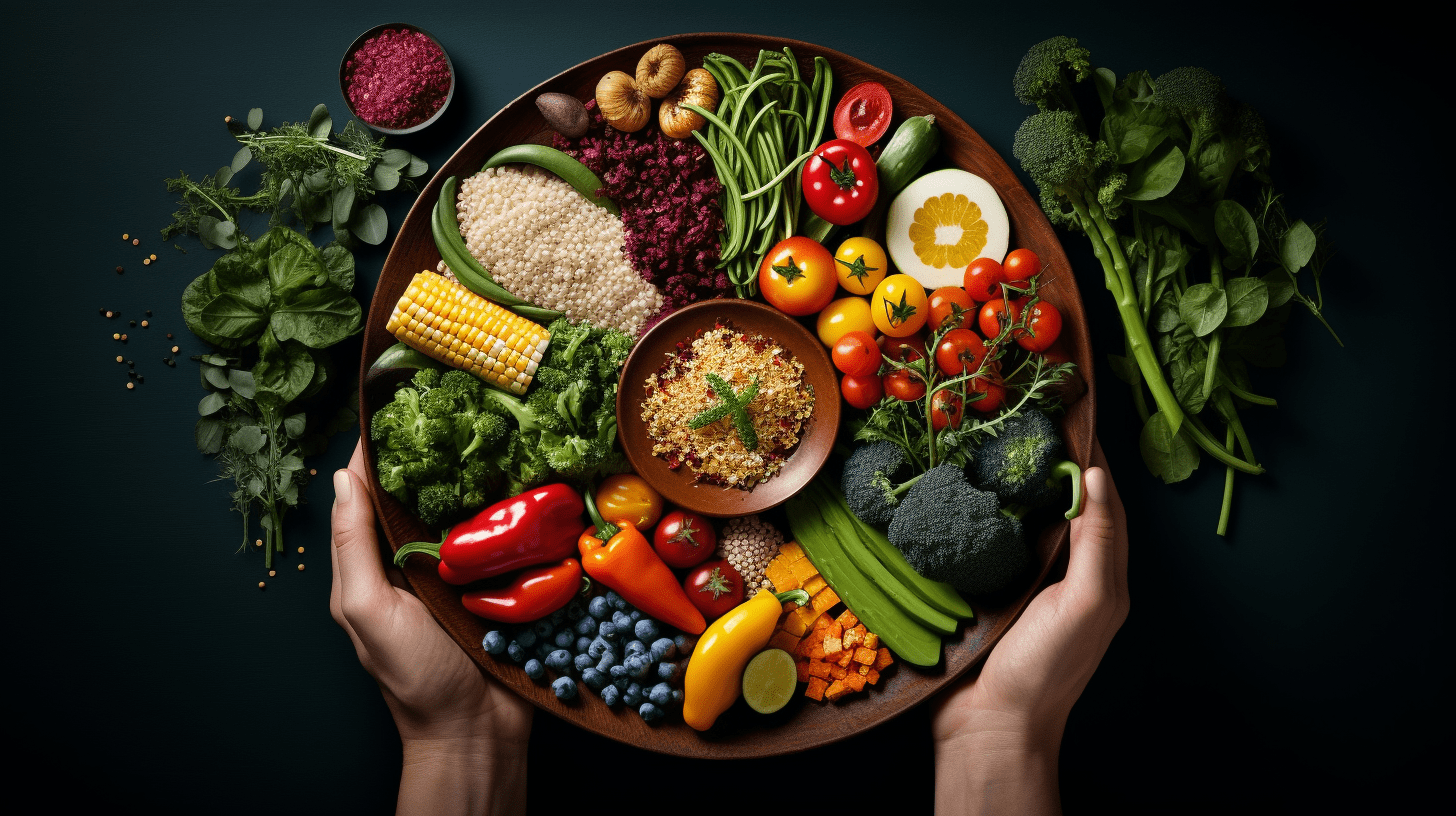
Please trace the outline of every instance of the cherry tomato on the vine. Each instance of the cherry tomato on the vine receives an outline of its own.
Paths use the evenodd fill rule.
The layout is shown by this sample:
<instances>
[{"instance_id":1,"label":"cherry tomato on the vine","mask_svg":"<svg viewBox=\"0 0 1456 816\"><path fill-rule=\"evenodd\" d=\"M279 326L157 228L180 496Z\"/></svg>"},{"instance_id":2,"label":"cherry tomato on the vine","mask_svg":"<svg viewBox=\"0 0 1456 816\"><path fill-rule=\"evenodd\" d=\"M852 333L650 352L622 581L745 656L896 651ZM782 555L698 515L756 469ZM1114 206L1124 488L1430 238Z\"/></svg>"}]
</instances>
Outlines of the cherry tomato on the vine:
<instances>
[{"instance_id":1,"label":"cherry tomato on the vine","mask_svg":"<svg viewBox=\"0 0 1456 816\"><path fill-rule=\"evenodd\" d=\"M991 413L997 410L1005 401L1006 391L1003 385L985 376L972 378L968 383L968 393L973 396L977 394L985 394L983 398L970 400L970 407L982 413Z\"/></svg>"},{"instance_id":2,"label":"cherry tomato on the vine","mask_svg":"<svg viewBox=\"0 0 1456 816\"><path fill-rule=\"evenodd\" d=\"M849 292L861 295L871 295L887 274L888 262L886 252L876 240L864 237L851 237L842 242L834 254L839 284Z\"/></svg>"},{"instance_id":3,"label":"cherry tomato on the vine","mask_svg":"<svg viewBox=\"0 0 1456 816\"><path fill-rule=\"evenodd\" d=\"M973 373L978 370L987 353L987 349L982 339L969 329L952 329L943 336L936 350L936 364L940 371L948 377L958 376L967 372Z\"/></svg>"},{"instance_id":4,"label":"cherry tomato on the vine","mask_svg":"<svg viewBox=\"0 0 1456 816\"><path fill-rule=\"evenodd\" d=\"M1004 260L1003 265L1008 282L1026 282L1039 273L1042 267L1039 257L1029 249L1021 248L1009 253Z\"/></svg>"},{"instance_id":5,"label":"cherry tomato on the vine","mask_svg":"<svg viewBox=\"0 0 1456 816\"><path fill-rule=\"evenodd\" d=\"M802 181L805 202L816 215L833 224L848 225L863 220L873 206L878 194L878 178L875 164L865 147L847 139L835 139L821 144L804 166Z\"/></svg>"},{"instance_id":6,"label":"cherry tomato on the vine","mask_svg":"<svg viewBox=\"0 0 1456 816\"><path fill-rule=\"evenodd\" d=\"M928 300L923 285L915 278L906 274L898 274L887 277L877 286L872 299L872 314L876 325L882 333L894 337L903 337L913 334L926 324L928 316Z\"/></svg>"},{"instance_id":7,"label":"cherry tomato on the vine","mask_svg":"<svg viewBox=\"0 0 1456 816\"><path fill-rule=\"evenodd\" d=\"M1021 318L1021 305L1015 300L1009 302L1002 298L996 298L984 304L979 314L979 327L983 335L989 340L994 341L1001 333L1003 329L1003 321L1007 325L1016 324ZM1013 332L1013 338L1022 334L1020 330Z\"/></svg>"},{"instance_id":8,"label":"cherry tomato on the vine","mask_svg":"<svg viewBox=\"0 0 1456 816\"><path fill-rule=\"evenodd\" d=\"M717 536L710 521L697 513L676 509L665 516L654 532L653 547L665 563L674 568L683 568L695 566L713 555L717 544Z\"/></svg>"},{"instance_id":9,"label":"cherry tomato on the vine","mask_svg":"<svg viewBox=\"0 0 1456 816\"><path fill-rule=\"evenodd\" d=\"M827 250L817 242L805 236L794 236L777 243L765 257L759 271L759 287L767 301L782 312L795 316L803 316L821 311L832 301L837 285L834 260Z\"/></svg>"},{"instance_id":10,"label":"cherry tomato on the vine","mask_svg":"<svg viewBox=\"0 0 1456 816\"><path fill-rule=\"evenodd\" d=\"M876 329L871 313L870 301L866 298L851 296L834 300L821 311L816 321L816 331L821 341L828 347L832 347L846 333L857 331L873 334Z\"/></svg>"},{"instance_id":11,"label":"cherry tomato on the vine","mask_svg":"<svg viewBox=\"0 0 1456 816\"><path fill-rule=\"evenodd\" d=\"M947 427L960 428L963 416L963 399L949 387L935 392L931 399L931 420L933 430L937 432Z\"/></svg>"},{"instance_id":12,"label":"cherry tomato on the vine","mask_svg":"<svg viewBox=\"0 0 1456 816\"><path fill-rule=\"evenodd\" d=\"M881 378L875 372L867 375L845 374L841 381L841 392L846 402L853 407L861 410L870 408L883 397L883 386Z\"/></svg>"},{"instance_id":13,"label":"cherry tomato on the vine","mask_svg":"<svg viewBox=\"0 0 1456 816\"><path fill-rule=\"evenodd\" d=\"M850 331L841 336L832 349L832 359L835 366L844 374L858 376L866 376L873 375L877 372L882 361L880 348L871 334L863 331Z\"/></svg>"},{"instance_id":14,"label":"cherry tomato on the vine","mask_svg":"<svg viewBox=\"0 0 1456 816\"><path fill-rule=\"evenodd\" d=\"M1006 272L1001 263L991 258L983 257L972 262L965 272L963 286L970 297L977 302L984 302L1002 296L1001 284L1007 282Z\"/></svg>"},{"instance_id":15,"label":"cherry tomato on the vine","mask_svg":"<svg viewBox=\"0 0 1456 816\"><path fill-rule=\"evenodd\" d=\"M1027 314L1027 333L1016 338L1016 342L1024 349L1034 352L1044 352L1059 338L1062 325L1062 317L1056 307L1044 300L1038 300Z\"/></svg>"},{"instance_id":16,"label":"cherry tomato on the vine","mask_svg":"<svg viewBox=\"0 0 1456 816\"><path fill-rule=\"evenodd\" d=\"M835 109L833 119L833 131L838 138L852 141L867 147L873 144L889 129L892 111L891 93L881 84L872 80L852 86L844 95Z\"/></svg>"},{"instance_id":17,"label":"cherry tomato on the vine","mask_svg":"<svg viewBox=\"0 0 1456 816\"><path fill-rule=\"evenodd\" d=\"M726 559L716 559L701 564L691 571L683 582L683 587L690 600L709 622L717 619L743 602L745 597L745 590L741 576Z\"/></svg>"},{"instance_id":18,"label":"cherry tomato on the vine","mask_svg":"<svg viewBox=\"0 0 1456 816\"><path fill-rule=\"evenodd\" d=\"M905 369L897 369L883 376L883 386L885 393L899 400L906 402L916 401L924 397L926 390L925 383Z\"/></svg>"},{"instance_id":19,"label":"cherry tomato on the vine","mask_svg":"<svg viewBox=\"0 0 1456 816\"><path fill-rule=\"evenodd\" d=\"M929 313L928 321L931 330L940 330L947 319L955 317L954 327L961 328L971 325L975 319L974 303L968 293L961 287L948 286L935 289L928 299Z\"/></svg>"},{"instance_id":20,"label":"cherry tomato on the vine","mask_svg":"<svg viewBox=\"0 0 1456 816\"><path fill-rule=\"evenodd\" d=\"M913 362L919 359L924 359L927 355L927 335L923 329L913 334L903 337L892 337L885 334L878 339L878 344L882 353L897 362Z\"/></svg>"}]
</instances>

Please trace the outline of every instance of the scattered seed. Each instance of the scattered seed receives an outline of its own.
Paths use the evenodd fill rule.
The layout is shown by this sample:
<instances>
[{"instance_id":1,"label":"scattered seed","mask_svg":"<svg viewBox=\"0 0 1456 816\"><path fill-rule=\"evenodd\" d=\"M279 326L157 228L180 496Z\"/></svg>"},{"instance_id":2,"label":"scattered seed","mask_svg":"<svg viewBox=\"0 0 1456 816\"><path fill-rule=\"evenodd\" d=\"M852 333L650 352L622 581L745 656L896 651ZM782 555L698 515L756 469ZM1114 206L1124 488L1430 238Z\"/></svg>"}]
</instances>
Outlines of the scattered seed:
<instances>
[{"instance_id":1,"label":"scattered seed","mask_svg":"<svg viewBox=\"0 0 1456 816\"><path fill-rule=\"evenodd\" d=\"M118 333L114 333L113 336L113 340L120 340L122 336Z\"/></svg>"},{"instance_id":2,"label":"scattered seed","mask_svg":"<svg viewBox=\"0 0 1456 816\"><path fill-rule=\"evenodd\" d=\"M124 241L129 239L130 238L129 234L125 233L123 233L122 238Z\"/></svg>"},{"instance_id":3,"label":"scattered seed","mask_svg":"<svg viewBox=\"0 0 1456 816\"><path fill-rule=\"evenodd\" d=\"M134 327L136 327L138 321L132 320L129 321L129 326Z\"/></svg>"},{"instance_id":4,"label":"scattered seed","mask_svg":"<svg viewBox=\"0 0 1456 816\"><path fill-rule=\"evenodd\" d=\"M128 338L129 337L125 334L121 334L119 339L123 342L126 342Z\"/></svg>"},{"instance_id":5,"label":"scattered seed","mask_svg":"<svg viewBox=\"0 0 1456 816\"><path fill-rule=\"evenodd\" d=\"M258 538L255 542L255 546L260 547L264 546L263 545L263 540Z\"/></svg>"},{"instance_id":6,"label":"scattered seed","mask_svg":"<svg viewBox=\"0 0 1456 816\"><path fill-rule=\"evenodd\" d=\"M157 260L157 255L153 254L151 254L148 259L153 261Z\"/></svg>"},{"instance_id":7,"label":"scattered seed","mask_svg":"<svg viewBox=\"0 0 1456 816\"><path fill-rule=\"evenodd\" d=\"M145 315L148 317L152 316L152 311L150 310L145 310Z\"/></svg>"},{"instance_id":8,"label":"scattered seed","mask_svg":"<svg viewBox=\"0 0 1456 816\"><path fill-rule=\"evenodd\" d=\"M305 565L300 563L297 568L300 571L304 571L305 567Z\"/></svg>"},{"instance_id":9,"label":"scattered seed","mask_svg":"<svg viewBox=\"0 0 1456 816\"><path fill-rule=\"evenodd\" d=\"M224 117L224 122L229 124L232 120L232 116L228 115Z\"/></svg>"},{"instance_id":10,"label":"scattered seed","mask_svg":"<svg viewBox=\"0 0 1456 816\"><path fill-rule=\"evenodd\" d=\"M104 307L99 309L99 314L102 316L106 316L107 313Z\"/></svg>"},{"instance_id":11,"label":"scattered seed","mask_svg":"<svg viewBox=\"0 0 1456 816\"><path fill-rule=\"evenodd\" d=\"M130 390L135 388L135 384L132 382L127 382L126 384L126 388Z\"/></svg>"},{"instance_id":12,"label":"scattered seed","mask_svg":"<svg viewBox=\"0 0 1456 816\"><path fill-rule=\"evenodd\" d=\"M298 553L302 554L303 553L305 548L301 546L299 547L298 548Z\"/></svg>"},{"instance_id":13,"label":"scattered seed","mask_svg":"<svg viewBox=\"0 0 1456 816\"><path fill-rule=\"evenodd\" d=\"M173 339L174 335L171 333L167 333L166 335L167 339Z\"/></svg>"},{"instance_id":14,"label":"scattered seed","mask_svg":"<svg viewBox=\"0 0 1456 816\"><path fill-rule=\"evenodd\" d=\"M171 349L172 353L176 353L180 350L179 347L174 345Z\"/></svg>"},{"instance_id":15,"label":"scattered seed","mask_svg":"<svg viewBox=\"0 0 1456 816\"><path fill-rule=\"evenodd\" d=\"M265 582L261 581L257 584L259 589L264 589L266 585Z\"/></svg>"},{"instance_id":16,"label":"scattered seed","mask_svg":"<svg viewBox=\"0 0 1456 816\"><path fill-rule=\"evenodd\" d=\"M146 265L150 265L151 261L150 259L143 259L143 264Z\"/></svg>"},{"instance_id":17,"label":"scattered seed","mask_svg":"<svg viewBox=\"0 0 1456 816\"><path fill-rule=\"evenodd\" d=\"M128 376L129 377L134 379L138 376L134 370L131 370L127 372Z\"/></svg>"},{"instance_id":18,"label":"scattered seed","mask_svg":"<svg viewBox=\"0 0 1456 816\"><path fill-rule=\"evenodd\" d=\"M276 570L269 570L268 574L270 578L271 577L276 577Z\"/></svg>"},{"instance_id":19,"label":"scattered seed","mask_svg":"<svg viewBox=\"0 0 1456 816\"><path fill-rule=\"evenodd\" d=\"M139 245L139 239L132 239L131 242L133 246Z\"/></svg>"},{"instance_id":20,"label":"scattered seed","mask_svg":"<svg viewBox=\"0 0 1456 816\"><path fill-rule=\"evenodd\" d=\"M136 379L139 384L144 383L145 380L144 375L138 375Z\"/></svg>"},{"instance_id":21,"label":"scattered seed","mask_svg":"<svg viewBox=\"0 0 1456 816\"><path fill-rule=\"evenodd\" d=\"M317 470L312 468L311 468L309 472L310 476L316 476L317 474Z\"/></svg>"},{"instance_id":22,"label":"scattered seed","mask_svg":"<svg viewBox=\"0 0 1456 816\"><path fill-rule=\"evenodd\" d=\"M149 321L147 320L142 320L141 323L141 327L145 328L149 327Z\"/></svg>"},{"instance_id":23,"label":"scattered seed","mask_svg":"<svg viewBox=\"0 0 1456 816\"><path fill-rule=\"evenodd\" d=\"M105 317L109 318L113 318L116 314L112 311L104 311Z\"/></svg>"},{"instance_id":24,"label":"scattered seed","mask_svg":"<svg viewBox=\"0 0 1456 816\"><path fill-rule=\"evenodd\" d=\"M126 364L130 367L134 367L134 361L130 360L125 360Z\"/></svg>"},{"instance_id":25,"label":"scattered seed","mask_svg":"<svg viewBox=\"0 0 1456 816\"><path fill-rule=\"evenodd\" d=\"M117 274L123 274L125 269L121 266L116 266L115 270Z\"/></svg>"},{"instance_id":26,"label":"scattered seed","mask_svg":"<svg viewBox=\"0 0 1456 816\"><path fill-rule=\"evenodd\" d=\"M121 363L123 362L123 357L121 356L117 356L116 358L116 362Z\"/></svg>"}]
</instances>

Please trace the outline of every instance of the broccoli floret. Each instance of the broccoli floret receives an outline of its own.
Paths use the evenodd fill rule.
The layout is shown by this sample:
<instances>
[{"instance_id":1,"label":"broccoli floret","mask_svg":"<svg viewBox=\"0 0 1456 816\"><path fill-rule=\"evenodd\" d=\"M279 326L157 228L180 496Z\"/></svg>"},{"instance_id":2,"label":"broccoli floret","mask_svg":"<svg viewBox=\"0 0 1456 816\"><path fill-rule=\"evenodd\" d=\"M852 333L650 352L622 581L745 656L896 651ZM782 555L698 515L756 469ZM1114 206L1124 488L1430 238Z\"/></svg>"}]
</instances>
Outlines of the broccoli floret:
<instances>
[{"instance_id":1,"label":"broccoli floret","mask_svg":"<svg viewBox=\"0 0 1456 816\"><path fill-rule=\"evenodd\" d=\"M1226 91L1219 77L1205 69L1194 67L1184 67L1171 70L1153 80L1154 91L1151 100L1152 104L1182 119L1190 130L1189 153L1195 154L1206 139L1217 134L1229 120L1232 106Z\"/></svg>"},{"instance_id":2,"label":"broccoli floret","mask_svg":"<svg viewBox=\"0 0 1456 816\"><path fill-rule=\"evenodd\" d=\"M841 486L849 507L860 519L873 526L883 528L889 524L901 497L915 481L904 479L910 469L903 449L891 442L877 442L857 448L845 461L841 478Z\"/></svg>"},{"instance_id":3,"label":"broccoli floret","mask_svg":"<svg viewBox=\"0 0 1456 816\"><path fill-rule=\"evenodd\" d=\"M433 368L419 369L413 376L412 380L417 387L421 389L431 389L439 385L441 375L441 371Z\"/></svg>"},{"instance_id":4,"label":"broccoli floret","mask_svg":"<svg viewBox=\"0 0 1456 816\"><path fill-rule=\"evenodd\" d=\"M1068 110L1076 113L1078 108L1071 92L1071 86L1088 78L1092 72L1089 50L1078 46L1076 38L1056 36L1032 46L1023 57L1013 77L1013 89L1017 97L1023 104L1036 105L1039 110Z\"/></svg>"},{"instance_id":5,"label":"broccoli floret","mask_svg":"<svg viewBox=\"0 0 1456 816\"><path fill-rule=\"evenodd\" d=\"M1001 589L1025 570L1031 558L1023 539L1020 519L1002 513L996 494L975 489L966 479L964 472L955 464L945 463L931 469L905 493L889 526L887 536L917 572L930 580L944 581L965 594L983 594Z\"/></svg>"},{"instance_id":6,"label":"broccoli floret","mask_svg":"<svg viewBox=\"0 0 1456 816\"><path fill-rule=\"evenodd\" d=\"M997 436L990 439L978 450L972 463L971 480L977 488L995 493L1004 501L1031 507L1041 507L1052 503L1060 497L1060 478L1071 478L1073 488L1073 503L1066 515L1070 519L1080 512L1081 496L1080 469L1076 464L1065 459L1065 449L1053 423L1044 413L1034 410L1026 410L1011 417L1004 422Z\"/></svg>"},{"instance_id":7,"label":"broccoli floret","mask_svg":"<svg viewBox=\"0 0 1456 816\"><path fill-rule=\"evenodd\" d=\"M1013 154L1038 186L1043 209L1053 223L1081 229L1090 233L1098 228L1088 221L1094 207L1109 221L1117 219L1123 189L1128 181L1126 175L1116 169L1116 153L1104 141L1092 139L1083 131L1078 116L1068 111L1048 111L1029 116L1017 130L1013 143Z\"/></svg>"},{"instance_id":8,"label":"broccoli floret","mask_svg":"<svg viewBox=\"0 0 1456 816\"><path fill-rule=\"evenodd\" d=\"M470 440L461 451L460 455L462 459L470 457L476 451L483 448L488 450L498 447L508 436L510 428L502 417L496 414L488 413L478 413L470 424Z\"/></svg>"},{"instance_id":9,"label":"broccoli floret","mask_svg":"<svg viewBox=\"0 0 1456 816\"><path fill-rule=\"evenodd\" d=\"M422 521L431 526L443 523L459 513L461 509L461 499L455 488L443 483L432 483L421 488L416 496L417 511Z\"/></svg>"}]
</instances>

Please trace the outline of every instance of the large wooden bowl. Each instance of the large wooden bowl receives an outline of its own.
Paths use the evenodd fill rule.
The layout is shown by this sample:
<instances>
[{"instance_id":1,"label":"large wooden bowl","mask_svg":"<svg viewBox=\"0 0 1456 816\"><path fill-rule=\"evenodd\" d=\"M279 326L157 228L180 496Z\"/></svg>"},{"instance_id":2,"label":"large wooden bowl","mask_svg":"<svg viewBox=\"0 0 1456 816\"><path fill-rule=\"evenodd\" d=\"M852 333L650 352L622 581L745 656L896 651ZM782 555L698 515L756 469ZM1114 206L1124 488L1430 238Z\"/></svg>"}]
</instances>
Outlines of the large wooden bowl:
<instances>
[{"instance_id":1,"label":"large wooden bowl","mask_svg":"<svg viewBox=\"0 0 1456 816\"><path fill-rule=\"evenodd\" d=\"M945 641L942 665L927 671L899 664L879 684L836 704L817 704L800 697L776 715L765 717L737 704L706 734L691 730L675 713L660 725L649 726L634 712L610 709L589 692L568 703L558 702L548 685L533 683L517 665L485 655L481 643L488 624L465 611L460 604L461 589L444 583L422 558L405 572L416 593L450 635L490 674L544 710L599 734L652 751L689 757L728 758L787 754L826 744L869 729L923 702L979 662L1023 610L1065 549L1070 527L1059 515L1047 514L1031 518L1029 529L1042 525L1033 546L1037 567L1018 586L996 597L971 599L977 618ZM836 94L866 79L883 83L894 99L896 124L906 116L933 114L943 134L941 154L930 167L957 166L986 178L1000 194L1012 222L1011 246L1035 250L1047 268L1041 293L1065 315L1064 339L1088 386L1085 396L1071 404L1061 423L1070 457L1084 467L1090 463L1095 419L1092 356L1082 303L1063 250L1037 204L1004 161L962 119L911 84L852 57L808 43L754 35L705 33L663 38L683 51L691 66L711 52L722 52L751 65L760 48L777 50L789 45L804 67L816 56L825 56L833 66ZM599 78L611 69L630 72L653 41L626 46L571 68L517 98L484 124L435 175L404 222L384 266L367 321L361 370L360 419L366 431L372 412L389 399L389 390L365 379L368 364L395 340L383 330L389 314L415 272L434 268L439 260L429 227L430 214L445 177L472 175L497 149L523 142L547 143L549 134L533 100L542 92L560 92L590 99ZM426 538L432 533L391 496L378 489L368 432L362 438L374 483L373 499L391 546Z\"/></svg>"}]
</instances>

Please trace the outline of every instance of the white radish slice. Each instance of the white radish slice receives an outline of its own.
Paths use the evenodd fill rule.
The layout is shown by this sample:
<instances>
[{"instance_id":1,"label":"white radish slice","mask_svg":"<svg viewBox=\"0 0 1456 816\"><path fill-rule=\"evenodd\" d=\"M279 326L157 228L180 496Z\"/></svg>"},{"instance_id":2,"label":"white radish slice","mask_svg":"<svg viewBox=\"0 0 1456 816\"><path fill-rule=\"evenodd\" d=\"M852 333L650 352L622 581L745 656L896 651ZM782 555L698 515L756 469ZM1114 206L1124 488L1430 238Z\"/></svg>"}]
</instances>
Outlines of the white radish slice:
<instances>
[{"instance_id":1,"label":"white radish slice","mask_svg":"<svg viewBox=\"0 0 1456 816\"><path fill-rule=\"evenodd\" d=\"M891 203L887 216L886 247L892 261L899 270L914 277L928 289L962 285L967 266L978 257L989 257L1001 262L1008 251L1010 224L1003 204L992 186L979 176L959 169L945 169L926 174L914 180Z\"/></svg>"}]
</instances>

